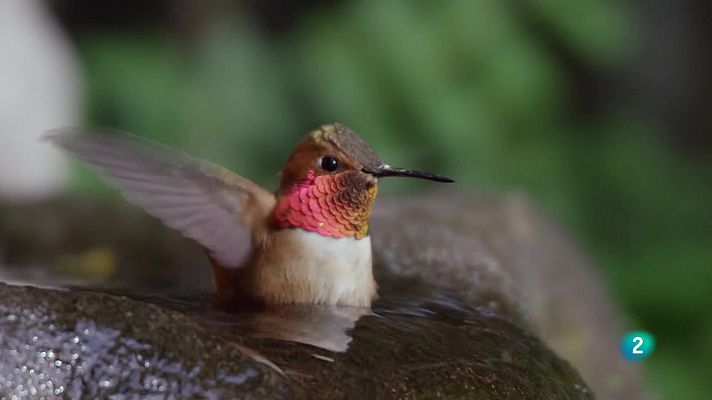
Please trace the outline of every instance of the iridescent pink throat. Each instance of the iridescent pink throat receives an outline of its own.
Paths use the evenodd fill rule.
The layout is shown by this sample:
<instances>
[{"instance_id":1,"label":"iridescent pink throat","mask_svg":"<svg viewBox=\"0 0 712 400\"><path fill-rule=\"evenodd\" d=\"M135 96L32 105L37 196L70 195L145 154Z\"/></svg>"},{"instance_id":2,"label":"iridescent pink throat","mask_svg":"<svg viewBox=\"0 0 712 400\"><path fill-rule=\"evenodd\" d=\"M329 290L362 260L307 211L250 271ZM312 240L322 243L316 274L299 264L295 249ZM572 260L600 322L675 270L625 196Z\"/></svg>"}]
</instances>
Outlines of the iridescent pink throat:
<instances>
[{"instance_id":1,"label":"iridescent pink throat","mask_svg":"<svg viewBox=\"0 0 712 400\"><path fill-rule=\"evenodd\" d=\"M316 175L313 171L309 171L305 180L293 186L287 194L280 198L273 214L275 225L279 228L298 228L325 236L337 238L348 237L362 238L368 235L368 221L377 190L375 182L366 175L357 171L349 171L331 175Z\"/></svg>"}]
</instances>

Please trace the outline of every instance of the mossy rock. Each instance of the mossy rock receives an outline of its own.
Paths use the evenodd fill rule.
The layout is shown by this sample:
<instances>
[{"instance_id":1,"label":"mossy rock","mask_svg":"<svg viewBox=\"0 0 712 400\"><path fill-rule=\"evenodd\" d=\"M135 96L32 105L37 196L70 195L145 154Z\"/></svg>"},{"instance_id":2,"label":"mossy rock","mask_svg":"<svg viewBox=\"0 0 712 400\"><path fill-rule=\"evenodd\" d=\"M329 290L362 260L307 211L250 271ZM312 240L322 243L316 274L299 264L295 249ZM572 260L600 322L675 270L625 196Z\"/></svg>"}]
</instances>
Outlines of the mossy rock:
<instances>
[{"instance_id":1,"label":"mossy rock","mask_svg":"<svg viewBox=\"0 0 712 400\"><path fill-rule=\"evenodd\" d=\"M420 310L423 315L404 312L405 305L385 302L375 308L375 314L362 317L351 334L355 337L347 352L335 353L302 344L247 335L239 324L219 328L191 313L117 295L80 290L53 290L0 284L0 395L10 397L22 394L51 397L58 394L69 398L108 398L110 395L137 396L209 397L208 398L336 398L590 399L594 397L570 365L556 356L539 339L502 317L470 310L457 304L421 300L415 307L411 301L406 310Z\"/></svg>"}]
</instances>

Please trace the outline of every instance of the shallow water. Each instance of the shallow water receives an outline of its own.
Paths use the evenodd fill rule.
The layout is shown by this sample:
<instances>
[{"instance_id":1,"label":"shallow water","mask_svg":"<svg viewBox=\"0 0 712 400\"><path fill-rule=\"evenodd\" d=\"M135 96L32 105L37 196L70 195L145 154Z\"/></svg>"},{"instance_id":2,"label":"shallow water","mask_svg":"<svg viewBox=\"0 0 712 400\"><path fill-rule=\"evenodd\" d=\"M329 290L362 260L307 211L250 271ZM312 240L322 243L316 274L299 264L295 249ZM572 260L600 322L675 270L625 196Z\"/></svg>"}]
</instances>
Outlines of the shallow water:
<instances>
[{"instance_id":1,"label":"shallow water","mask_svg":"<svg viewBox=\"0 0 712 400\"><path fill-rule=\"evenodd\" d=\"M274 307L237 306L230 309L216 308L211 301L211 293L175 294L148 295L127 290L102 290L108 293L118 294L191 315L204 327L223 336L246 336L295 342L334 352L346 352L353 339L352 332L361 318L371 318L406 331L416 332L424 330L429 321L457 326L464 324L473 313L483 317L498 317L495 308L489 305L474 307L467 306L453 294L444 289L436 289L414 281L405 286L403 279L393 278L380 281L380 296L371 309L358 307L311 305L289 305Z\"/></svg>"},{"instance_id":2,"label":"shallow water","mask_svg":"<svg viewBox=\"0 0 712 400\"><path fill-rule=\"evenodd\" d=\"M40 265L27 265L8 268L0 266L0 281L13 284L50 288L68 288L72 290L85 290L120 295L181 312L193 316L203 326L224 336L247 336L296 342L335 352L345 352L353 339L352 331L361 318L373 318L404 329L421 330L428 319L438 323L461 325L473 313L488 317L498 316L499 305L494 301L474 307L466 305L447 289L434 287L417 280L388 275L379 277L379 297L371 309L337 306L297 305L263 308L237 306L231 309L215 308L211 301L211 292L202 287L182 289L180 293L168 289L158 293L154 292L152 287L144 286L140 279L131 279L128 285L121 282L103 282L99 287L92 287L90 283L64 271ZM127 275L140 275L141 268L131 268ZM167 274L164 280L169 281L174 278Z\"/></svg>"},{"instance_id":3,"label":"shallow water","mask_svg":"<svg viewBox=\"0 0 712 400\"><path fill-rule=\"evenodd\" d=\"M58 300L40 301L37 305L20 298L18 306L0 304L0 343L12 353L0 353L0 394L36 397L104 397L115 394L194 396L208 394L219 398L226 393L261 392L280 376L291 386L322 398L388 396L392 397L433 396L437 393L458 396L478 393L497 398L504 392L522 399L534 392L567 398L590 398L590 393L578 376L531 335L487 305L471 308L446 291L396 277L381 280L381 297L370 310L350 307L288 306L263 309L221 310L212 307L210 293L146 295L145 291L101 290L73 287L57 293L67 304L57 312ZM228 365L220 361L227 343L276 375L269 379L265 372L230 355ZM140 327L147 320L158 321L158 337L154 330ZM284 397L286 387L279 383L277 393ZM33 292L33 301L45 292ZM210 344L223 339L225 344Z\"/></svg>"}]
</instances>

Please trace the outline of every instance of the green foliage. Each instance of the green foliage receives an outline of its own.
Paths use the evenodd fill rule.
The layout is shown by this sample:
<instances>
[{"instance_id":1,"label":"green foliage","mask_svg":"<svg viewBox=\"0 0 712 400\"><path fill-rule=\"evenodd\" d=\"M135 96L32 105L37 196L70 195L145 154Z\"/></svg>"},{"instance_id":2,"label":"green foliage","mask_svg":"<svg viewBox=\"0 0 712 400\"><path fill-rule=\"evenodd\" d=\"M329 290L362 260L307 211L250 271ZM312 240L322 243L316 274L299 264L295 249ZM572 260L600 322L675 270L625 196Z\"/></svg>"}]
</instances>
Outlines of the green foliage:
<instances>
[{"instance_id":1,"label":"green foliage","mask_svg":"<svg viewBox=\"0 0 712 400\"><path fill-rule=\"evenodd\" d=\"M227 165L262 183L275 185L274 175L295 141L320 122L342 121L364 135L391 164L431 169L454 176L459 183L495 190L524 189L584 235L607 272L615 292L639 326L658 336L659 350L647 363L657 389L673 398L701 398L712 389L708 377L709 360L684 354L712 354L712 326L704 313L712 307L712 184L710 166L683 158L660 139L655 127L644 118L616 108L583 118L572 109L572 83L561 60L541 36L533 33L533 26L540 27L591 70L607 70L621 64L633 45L632 17L620 2L591 0L414 2L365 0L347 2L336 8L315 12L289 36L269 36L242 20L214 27L190 47L180 47L154 31L131 37L117 35L87 38L82 44L90 86L91 122L149 136ZM405 183L393 180L384 189L403 190Z\"/></svg>"}]
</instances>

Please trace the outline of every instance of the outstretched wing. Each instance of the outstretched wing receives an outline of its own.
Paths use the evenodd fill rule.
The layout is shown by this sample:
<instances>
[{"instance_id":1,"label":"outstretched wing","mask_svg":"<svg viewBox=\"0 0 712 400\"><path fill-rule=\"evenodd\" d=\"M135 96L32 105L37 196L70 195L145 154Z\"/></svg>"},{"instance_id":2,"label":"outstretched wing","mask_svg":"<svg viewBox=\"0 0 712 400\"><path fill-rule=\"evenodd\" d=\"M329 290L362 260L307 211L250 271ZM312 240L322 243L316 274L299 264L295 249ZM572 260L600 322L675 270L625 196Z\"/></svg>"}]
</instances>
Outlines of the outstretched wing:
<instances>
[{"instance_id":1,"label":"outstretched wing","mask_svg":"<svg viewBox=\"0 0 712 400\"><path fill-rule=\"evenodd\" d=\"M124 133L98 134L82 134L70 128L47 132L46 139L71 154L95 167L101 175L121 189L125 197L165 223L205 247L218 262L227 267L240 267L250 253L253 229L274 208L275 200L273 195L256 184L221 167L171 150L161 145Z\"/></svg>"}]
</instances>

